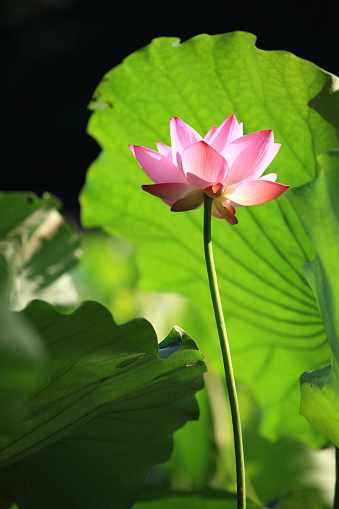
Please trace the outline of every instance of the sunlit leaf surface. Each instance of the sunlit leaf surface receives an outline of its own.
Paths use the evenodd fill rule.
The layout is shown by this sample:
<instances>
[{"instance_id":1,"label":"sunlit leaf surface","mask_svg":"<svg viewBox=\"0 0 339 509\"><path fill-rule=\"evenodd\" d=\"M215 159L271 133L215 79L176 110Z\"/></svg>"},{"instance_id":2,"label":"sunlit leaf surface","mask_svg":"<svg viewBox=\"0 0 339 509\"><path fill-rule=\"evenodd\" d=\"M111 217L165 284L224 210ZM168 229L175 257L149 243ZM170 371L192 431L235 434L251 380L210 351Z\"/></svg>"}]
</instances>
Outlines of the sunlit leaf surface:
<instances>
[{"instance_id":1,"label":"sunlit leaf surface","mask_svg":"<svg viewBox=\"0 0 339 509\"><path fill-rule=\"evenodd\" d=\"M180 44L173 38L158 38L146 47L126 58L124 62L105 75L95 93L91 106L94 111L89 124L89 132L102 147L102 152L90 168L81 198L83 223L88 227L101 226L107 231L127 238L136 246L143 288L180 292L192 300L197 310L197 327L193 334L212 366L220 367L219 353L207 286L202 245L202 209L186 213L174 213L160 200L143 192L139 186L150 183L126 145L133 144L154 148L157 141L169 144L168 118L177 115L203 135L214 125L218 125L233 112L244 125L245 133L273 128L276 140L283 146L268 171L277 172L280 183L298 186L313 179L319 173L315 155L337 146L336 123L338 104L334 78L309 62L283 51L262 51L255 46L255 36L237 32L215 36L201 35ZM237 378L251 388L262 410L261 430L270 440L282 436L294 436L314 445L323 443L323 438L298 414L299 398L298 378L302 371L326 365L329 355L322 322L312 293L300 268L314 258L314 249L285 195L273 202L255 207L238 209L239 224L232 227L223 220L213 219L213 234L216 260Z\"/></svg>"},{"instance_id":2,"label":"sunlit leaf surface","mask_svg":"<svg viewBox=\"0 0 339 509\"><path fill-rule=\"evenodd\" d=\"M323 170L320 176L310 183L294 190L290 195L291 201L302 221L317 251L317 255L314 261L305 267L305 274L315 295L324 324L332 354L331 359L331 365L318 370L305 372L301 377L301 396L300 411L310 422L334 443L339 447L339 283L338 262L339 226L339 150L334 150L318 157Z\"/></svg>"}]
</instances>

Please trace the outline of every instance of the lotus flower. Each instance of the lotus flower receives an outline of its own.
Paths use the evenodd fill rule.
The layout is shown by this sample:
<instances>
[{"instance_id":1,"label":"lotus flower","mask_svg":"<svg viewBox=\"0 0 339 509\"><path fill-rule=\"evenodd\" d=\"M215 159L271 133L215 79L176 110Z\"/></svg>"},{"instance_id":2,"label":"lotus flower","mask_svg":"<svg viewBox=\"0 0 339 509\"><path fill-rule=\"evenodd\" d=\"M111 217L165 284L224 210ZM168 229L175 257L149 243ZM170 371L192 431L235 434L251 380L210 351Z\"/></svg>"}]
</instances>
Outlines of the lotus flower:
<instances>
[{"instance_id":1,"label":"lotus flower","mask_svg":"<svg viewBox=\"0 0 339 509\"><path fill-rule=\"evenodd\" d=\"M272 130L265 130L243 135L242 123L238 123L235 116L231 115L218 127L212 127L203 139L192 127L177 117L170 118L171 147L157 142L157 151L140 146L130 145L130 148L141 167L155 184L141 186L145 191L160 198L171 207L172 211L185 211L198 208L204 203L204 193L213 199L212 214L219 218L224 218L231 224L236 224L235 207L261 204L276 199L290 187L276 182L277 174L271 173L261 176L278 152L280 144L274 142L274 136Z\"/></svg>"}]
</instances>

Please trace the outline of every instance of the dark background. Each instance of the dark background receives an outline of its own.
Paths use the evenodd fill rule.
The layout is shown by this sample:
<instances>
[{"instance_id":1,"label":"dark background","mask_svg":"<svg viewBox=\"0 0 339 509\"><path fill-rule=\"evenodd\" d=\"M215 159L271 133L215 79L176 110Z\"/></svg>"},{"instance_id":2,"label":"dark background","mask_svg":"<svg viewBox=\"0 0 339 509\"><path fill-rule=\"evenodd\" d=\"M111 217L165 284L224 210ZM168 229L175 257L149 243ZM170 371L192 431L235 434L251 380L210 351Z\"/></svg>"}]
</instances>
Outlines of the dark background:
<instances>
[{"instance_id":1,"label":"dark background","mask_svg":"<svg viewBox=\"0 0 339 509\"><path fill-rule=\"evenodd\" d=\"M284 49L310 61L339 76L338 43L335 13L325 13L322 6L313 15L297 8L289 9L286 4L270 4L269 9L258 3L224 3L206 2L202 8L191 2L131 1L87 0L0 0L1 47L1 155L2 165L0 183L0 190L31 190L40 195L48 190L63 200L65 213L77 219L79 210L78 195L84 181L87 168L99 152L97 145L86 133L86 125L90 114L87 105L96 86L105 72L122 61L127 55L145 45L157 36L177 36L183 41L200 33L216 34L236 30L250 31L257 36L257 47L269 50Z\"/></svg>"}]
</instances>

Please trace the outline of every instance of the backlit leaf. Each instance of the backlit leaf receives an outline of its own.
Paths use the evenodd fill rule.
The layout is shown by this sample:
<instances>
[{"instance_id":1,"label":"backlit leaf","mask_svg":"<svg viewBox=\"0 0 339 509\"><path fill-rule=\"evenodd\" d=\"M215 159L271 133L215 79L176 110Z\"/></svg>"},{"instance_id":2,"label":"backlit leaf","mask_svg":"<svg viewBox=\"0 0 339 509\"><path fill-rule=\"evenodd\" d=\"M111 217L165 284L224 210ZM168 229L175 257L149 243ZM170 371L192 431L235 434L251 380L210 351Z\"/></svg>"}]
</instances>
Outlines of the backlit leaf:
<instances>
[{"instance_id":1,"label":"backlit leaf","mask_svg":"<svg viewBox=\"0 0 339 509\"><path fill-rule=\"evenodd\" d=\"M299 186L313 179L319 173L316 155L337 146L336 120L339 108L336 79L309 62L283 51L262 51L255 46L255 37L247 33L235 32L216 36L200 35L180 44L173 38L160 38L130 56L121 64L106 74L95 93L91 107L93 111L88 130L102 148L102 152L90 168L81 198L83 223L88 227L101 226L108 232L127 238L135 245L140 267L142 288L179 292L191 299L197 310L197 328L192 332L213 365L221 371L221 363L208 291L202 248L202 209L185 213L172 213L167 205L140 189L140 185L150 183L126 145L133 144L154 148L157 141L169 144L169 117L179 116L202 135L233 113L244 123L245 133L273 128L276 141L283 145L268 171L277 173L281 183ZM314 249L285 195L273 202L263 205L238 209L239 224L232 227L225 221L214 219L212 225L216 263L234 360L236 377L250 387L264 412L260 430L271 440L281 436L294 436L314 445L323 443L323 438L298 415L298 377L306 369L315 369L327 363L329 355L322 322L313 295L300 268L314 258Z\"/></svg>"},{"instance_id":2,"label":"backlit leaf","mask_svg":"<svg viewBox=\"0 0 339 509\"><path fill-rule=\"evenodd\" d=\"M305 274L315 295L324 324L327 336L331 349L331 365L318 370L304 372L301 378L301 399L300 408L301 414L334 443L339 447L339 296L339 282L338 261L339 239L339 150L334 150L318 157L323 171L318 178L306 185L296 189L290 194L290 199L315 247L317 255L314 261L305 267Z\"/></svg>"}]
</instances>

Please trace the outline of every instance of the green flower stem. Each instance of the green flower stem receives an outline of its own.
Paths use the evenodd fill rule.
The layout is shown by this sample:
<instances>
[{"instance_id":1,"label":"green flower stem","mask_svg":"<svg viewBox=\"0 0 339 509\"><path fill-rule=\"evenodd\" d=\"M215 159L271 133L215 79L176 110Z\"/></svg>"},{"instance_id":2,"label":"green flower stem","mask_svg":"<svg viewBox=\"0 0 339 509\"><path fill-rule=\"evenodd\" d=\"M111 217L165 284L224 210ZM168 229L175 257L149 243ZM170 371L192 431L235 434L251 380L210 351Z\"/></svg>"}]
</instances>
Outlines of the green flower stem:
<instances>
[{"instance_id":1,"label":"green flower stem","mask_svg":"<svg viewBox=\"0 0 339 509\"><path fill-rule=\"evenodd\" d=\"M231 411L233 429L235 453L236 465L237 493L237 505L238 509L245 509L246 507L245 465L244 461L243 442L239 407L230 349L227 334L219 291L212 247L211 230L211 217L212 199L205 194L204 203L204 244L205 258L211 295L219 338L222 354L227 387Z\"/></svg>"}]
</instances>

